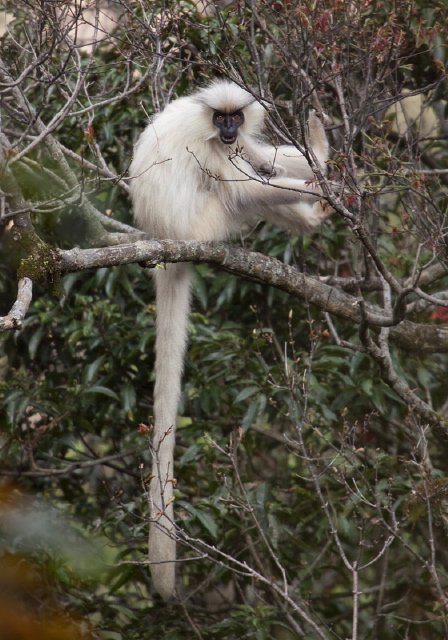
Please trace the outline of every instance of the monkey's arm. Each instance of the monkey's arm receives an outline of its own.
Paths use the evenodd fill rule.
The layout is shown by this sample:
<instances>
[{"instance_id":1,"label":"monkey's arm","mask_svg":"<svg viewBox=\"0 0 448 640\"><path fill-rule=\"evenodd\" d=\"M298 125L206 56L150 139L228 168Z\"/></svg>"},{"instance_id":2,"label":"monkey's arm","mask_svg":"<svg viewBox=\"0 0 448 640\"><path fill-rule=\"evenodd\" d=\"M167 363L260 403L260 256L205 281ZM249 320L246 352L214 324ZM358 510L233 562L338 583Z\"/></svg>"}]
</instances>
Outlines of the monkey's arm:
<instances>
[{"instance_id":1,"label":"monkey's arm","mask_svg":"<svg viewBox=\"0 0 448 640\"><path fill-rule=\"evenodd\" d=\"M259 162L259 168L257 172L265 176L277 177L286 176L294 178L309 179L313 179L314 175L310 166L304 155L294 145L282 145L277 147L265 144L261 144L258 150L263 157ZM326 168L325 163L328 159L329 155L329 146L328 141L323 123L324 116L318 116L315 111L311 111L308 120L308 143L316 157L322 171L326 174Z\"/></svg>"},{"instance_id":2,"label":"monkey's arm","mask_svg":"<svg viewBox=\"0 0 448 640\"><path fill-rule=\"evenodd\" d=\"M256 173L262 177L271 178L289 177L294 178L313 179L314 175L306 159L294 146L283 145L278 147L266 146L263 149L263 162L257 167L255 167Z\"/></svg>"},{"instance_id":3,"label":"monkey's arm","mask_svg":"<svg viewBox=\"0 0 448 640\"><path fill-rule=\"evenodd\" d=\"M310 181L287 178L277 178L265 183L258 180L248 180L244 182L244 187L240 186L236 208L246 217L261 217L281 226L285 227L296 233L305 233L320 225L323 221L332 211L323 199L322 192L317 184Z\"/></svg>"}]
</instances>

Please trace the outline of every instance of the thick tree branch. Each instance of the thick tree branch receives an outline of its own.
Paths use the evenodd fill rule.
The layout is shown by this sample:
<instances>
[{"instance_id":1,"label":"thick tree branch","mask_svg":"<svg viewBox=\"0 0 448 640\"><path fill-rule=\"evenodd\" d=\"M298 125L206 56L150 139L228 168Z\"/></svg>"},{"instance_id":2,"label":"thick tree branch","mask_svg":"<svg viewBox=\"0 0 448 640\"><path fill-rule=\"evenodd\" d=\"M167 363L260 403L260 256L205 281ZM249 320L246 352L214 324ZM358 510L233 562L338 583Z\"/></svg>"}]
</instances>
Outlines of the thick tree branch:
<instances>
[{"instance_id":1,"label":"thick tree branch","mask_svg":"<svg viewBox=\"0 0 448 640\"><path fill-rule=\"evenodd\" d=\"M247 278L259 283L273 286L310 303L322 310L340 318L359 324L362 320L358 298L323 282L316 278L308 276L274 258L254 252L249 252L238 247L221 244L212 245L200 242L177 242L169 240L148 240L106 248L88 249L74 249L60 252L62 274L92 268L112 266L137 262L154 265L165 262L205 262L216 265L237 276ZM365 303L368 324L375 329L384 326L391 326L390 337L404 349L428 353L435 352L448 352L448 328L444 325L432 325L416 324L404 319L393 327L393 318L377 305Z\"/></svg>"}]
</instances>

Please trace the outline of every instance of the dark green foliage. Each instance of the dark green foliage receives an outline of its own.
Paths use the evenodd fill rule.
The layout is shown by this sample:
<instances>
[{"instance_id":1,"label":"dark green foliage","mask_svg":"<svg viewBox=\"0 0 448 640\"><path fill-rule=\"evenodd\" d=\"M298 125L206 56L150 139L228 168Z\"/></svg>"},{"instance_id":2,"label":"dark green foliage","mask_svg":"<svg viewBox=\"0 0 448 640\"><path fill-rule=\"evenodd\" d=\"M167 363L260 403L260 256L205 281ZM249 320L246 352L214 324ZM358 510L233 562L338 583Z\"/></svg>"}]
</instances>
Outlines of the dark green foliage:
<instances>
[{"instance_id":1,"label":"dark green foliage","mask_svg":"<svg viewBox=\"0 0 448 640\"><path fill-rule=\"evenodd\" d=\"M284 638L425 639L446 637L447 455L416 411L392 390L369 354L338 346L333 335L359 346L359 327L335 317L331 328L323 312L278 290L238 279L201 263L196 270L190 345L186 364L176 450L176 514L180 540L178 580L182 602L165 604L152 592L146 558L153 375L154 303L151 282L137 264L65 276L65 296L58 299L39 288L21 331L3 335L0 347L0 444L5 485L1 498L0 560L8 570L0 587L7 594L15 582L19 584L13 607L32 602L33 638L48 640L53 619L58 640L98 637L110 640ZM130 204L123 186L101 174L102 159L119 177L127 171L134 141L147 119L164 101L233 68L251 85L265 84L278 102L271 115L276 127L269 134L298 138L311 94L300 70L314 81L322 103L333 119L331 171L346 184L347 206L361 214L381 260L396 278L407 277L433 259L446 260L445 224L446 198L442 174L425 177L414 166L446 166L446 138L417 142L412 126L404 137L396 133L386 107L401 100L403 89L419 89L437 107L443 104L446 25L443 3L405 3L304 2L231 3L214 15L199 15L194 2L119 2L122 13L111 41L98 46L85 86L77 98L78 115L67 114L52 135L78 156L66 159L82 187L80 193L101 212L130 224ZM245 236L243 246L278 258L309 273L354 278L375 270L343 218L334 215L311 238L299 239L263 224ZM88 241L79 199L63 191L63 170L41 143L12 168L39 235L49 244L65 248ZM46 61L23 79L23 91L45 123L64 105L76 55L59 44L56 6L45 12L39 2L6 3L16 19L9 25L24 50L29 40ZM408 353L390 344L394 370L405 385L440 412L446 412L447 355ZM5 224L1 245L4 265L0 267L2 314L7 312L16 295L10 282L17 269L17 249ZM12 141L28 135L9 94L2 105ZM338 72L343 83L354 139L344 140L341 103L331 74ZM14 39L5 34L2 54L18 77L25 64ZM424 306L416 308L411 320L429 323L441 320ZM18 511L20 531L43 522L36 535L23 538L11 525ZM347 148L354 154L362 186L361 198L347 159ZM144 85L117 98L131 76L130 85L148 70ZM382 294L362 291L369 303L382 305ZM28 640L30 631L20 629L13 638ZM81 167L80 157L99 167ZM80 58L81 69L88 63L85 51ZM88 112L92 95L98 106Z\"/></svg>"}]
</instances>

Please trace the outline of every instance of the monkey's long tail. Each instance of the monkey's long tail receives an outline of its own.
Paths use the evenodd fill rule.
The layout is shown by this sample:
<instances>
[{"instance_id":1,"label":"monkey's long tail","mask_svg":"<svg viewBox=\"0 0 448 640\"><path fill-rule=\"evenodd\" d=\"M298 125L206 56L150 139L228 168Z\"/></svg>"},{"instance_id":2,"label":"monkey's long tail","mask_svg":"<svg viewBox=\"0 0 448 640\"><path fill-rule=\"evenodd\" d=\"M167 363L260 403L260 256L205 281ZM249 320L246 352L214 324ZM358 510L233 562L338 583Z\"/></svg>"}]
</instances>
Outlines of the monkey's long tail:
<instances>
[{"instance_id":1,"label":"monkey's long tail","mask_svg":"<svg viewBox=\"0 0 448 640\"><path fill-rule=\"evenodd\" d=\"M151 575L156 589L164 599L171 598L175 589L175 570L176 548L173 515L173 495L174 481L173 456L176 420L181 391L181 382L188 331L190 300L191 269L189 263L166 264L166 269L155 271L157 316L156 325L156 361L155 366L156 380L154 392L154 425L152 478L150 486L151 514L152 519L149 536L149 555Z\"/></svg>"}]
</instances>

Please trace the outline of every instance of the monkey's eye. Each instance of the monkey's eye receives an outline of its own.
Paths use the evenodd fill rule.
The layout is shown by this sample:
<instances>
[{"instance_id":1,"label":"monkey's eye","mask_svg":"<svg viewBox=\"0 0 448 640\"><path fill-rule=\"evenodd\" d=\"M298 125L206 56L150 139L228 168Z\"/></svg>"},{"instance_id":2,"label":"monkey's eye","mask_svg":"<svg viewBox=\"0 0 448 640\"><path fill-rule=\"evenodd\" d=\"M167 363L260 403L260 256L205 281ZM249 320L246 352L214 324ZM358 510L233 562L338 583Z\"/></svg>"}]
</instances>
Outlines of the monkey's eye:
<instances>
[{"instance_id":1,"label":"monkey's eye","mask_svg":"<svg viewBox=\"0 0 448 640\"><path fill-rule=\"evenodd\" d=\"M233 117L233 120L237 121L237 122L241 120L241 114L236 114L238 113L234 114L233 113L232 119Z\"/></svg>"},{"instance_id":2,"label":"monkey's eye","mask_svg":"<svg viewBox=\"0 0 448 640\"><path fill-rule=\"evenodd\" d=\"M225 116L223 114L215 113L215 120L219 122L223 122L225 118Z\"/></svg>"}]
</instances>

